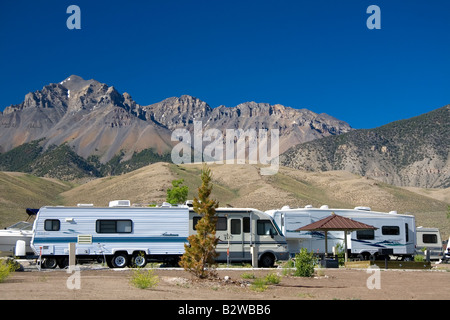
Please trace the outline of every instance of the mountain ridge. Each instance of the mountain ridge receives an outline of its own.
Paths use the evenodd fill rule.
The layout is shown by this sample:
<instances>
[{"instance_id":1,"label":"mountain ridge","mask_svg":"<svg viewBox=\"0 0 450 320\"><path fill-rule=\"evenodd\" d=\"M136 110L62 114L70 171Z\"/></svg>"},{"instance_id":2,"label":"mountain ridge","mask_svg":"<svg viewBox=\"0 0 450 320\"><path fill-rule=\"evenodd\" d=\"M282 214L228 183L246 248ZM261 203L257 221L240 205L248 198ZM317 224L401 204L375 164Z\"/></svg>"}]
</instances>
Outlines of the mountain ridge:
<instances>
[{"instance_id":1,"label":"mountain ridge","mask_svg":"<svg viewBox=\"0 0 450 320\"><path fill-rule=\"evenodd\" d=\"M348 124L330 116L316 113L306 109L299 109L263 103L247 102L234 107L220 106L212 109L206 102L192 96L171 97L159 102L145 106L139 104L126 92L120 93L113 87L93 79L86 80L76 75L72 75L58 83L53 83L45 86L40 90L26 94L23 103L6 107L0 114L0 152L5 153L21 145L39 139L44 152L53 145L59 146L65 143L78 155L85 159L95 155L102 164L106 164L117 155L123 153L122 161L128 161L136 154L149 149L161 155L170 153L176 141L171 140L173 129L180 128L193 132L194 128L194 121L201 121L204 129L216 128L225 131L225 129L280 129L280 153L296 144L330 135L339 134L353 130Z\"/></svg>"},{"instance_id":2,"label":"mountain ridge","mask_svg":"<svg viewBox=\"0 0 450 320\"><path fill-rule=\"evenodd\" d=\"M450 104L427 113L408 119L396 121L374 129L360 129L337 136L324 138L316 141L312 141L292 147L280 157L280 163L289 167L302 170L313 171L346 170L353 173L372 178L391 184L399 186L404 186L434 188L450 187Z\"/></svg>"}]
</instances>

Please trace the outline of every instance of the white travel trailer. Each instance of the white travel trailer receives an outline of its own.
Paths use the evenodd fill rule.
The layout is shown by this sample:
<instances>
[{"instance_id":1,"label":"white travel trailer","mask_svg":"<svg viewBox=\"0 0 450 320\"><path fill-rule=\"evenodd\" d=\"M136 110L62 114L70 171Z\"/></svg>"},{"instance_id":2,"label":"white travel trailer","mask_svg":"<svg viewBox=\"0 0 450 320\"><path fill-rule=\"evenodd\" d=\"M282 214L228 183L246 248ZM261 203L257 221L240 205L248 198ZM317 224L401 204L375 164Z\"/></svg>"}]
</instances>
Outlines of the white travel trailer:
<instances>
[{"instance_id":1,"label":"white travel trailer","mask_svg":"<svg viewBox=\"0 0 450 320\"><path fill-rule=\"evenodd\" d=\"M411 215L402 215L395 212L385 213L372 211L367 207L357 207L353 209L330 209L326 205L319 208L314 208L310 206L294 209L287 207L280 209L267 211L268 214L272 216L286 237L290 254L294 255L299 252L302 247L317 253L325 253L325 248L324 233L316 231L296 231L297 229L327 217L333 213L376 227L376 230L367 230L355 231L348 233L347 238L348 251L349 257L358 257L365 260L371 258L376 258L380 249L393 249L393 255L405 259L411 259L415 253L415 217ZM344 246L344 232L338 231L332 231L328 233L328 252L334 246L339 245Z\"/></svg>"},{"instance_id":2,"label":"white travel trailer","mask_svg":"<svg viewBox=\"0 0 450 320\"><path fill-rule=\"evenodd\" d=\"M109 267L123 268L128 265L143 267L150 260L154 259L160 261L177 261L184 252L184 244L187 243L189 220L189 210L187 206L179 207L130 207L116 202L114 207L94 207L90 205L75 207L43 207L39 210L34 225L31 246L35 253L42 257L42 268L54 268L58 265L62 268L68 265L69 249L69 243L76 243L76 257L78 261L97 259L106 261Z\"/></svg>"},{"instance_id":3,"label":"white travel trailer","mask_svg":"<svg viewBox=\"0 0 450 320\"><path fill-rule=\"evenodd\" d=\"M431 228L417 227L416 232L416 254L420 255L424 255L423 249L430 250L430 260L436 260L443 259L444 255L441 236L438 228Z\"/></svg>"},{"instance_id":4,"label":"white travel trailer","mask_svg":"<svg viewBox=\"0 0 450 320\"><path fill-rule=\"evenodd\" d=\"M216 237L220 238L215 250L220 254L215 260L219 262L252 262L252 250L257 255L258 267L272 267L277 260L289 260L289 254L286 239L273 220L272 217L261 211L251 208L217 208L216 212L218 219L216 226ZM189 230L191 235L196 233L195 226L201 218L191 207L190 213Z\"/></svg>"}]
</instances>

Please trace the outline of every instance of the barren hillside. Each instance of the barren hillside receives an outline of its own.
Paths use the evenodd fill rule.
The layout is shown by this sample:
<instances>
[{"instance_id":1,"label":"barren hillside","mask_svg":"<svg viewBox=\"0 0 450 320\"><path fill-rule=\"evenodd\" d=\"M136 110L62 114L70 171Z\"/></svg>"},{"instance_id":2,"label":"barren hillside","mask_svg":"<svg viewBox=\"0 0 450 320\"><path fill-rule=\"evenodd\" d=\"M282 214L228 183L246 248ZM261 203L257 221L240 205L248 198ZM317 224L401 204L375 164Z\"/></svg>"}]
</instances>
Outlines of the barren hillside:
<instances>
[{"instance_id":1,"label":"barren hillside","mask_svg":"<svg viewBox=\"0 0 450 320\"><path fill-rule=\"evenodd\" d=\"M393 186L344 171L315 172L305 172L283 167L273 176L261 176L257 165L211 165L214 187L212 196L220 202L220 206L251 207L264 210L280 208L285 205L300 207L310 204L316 207L326 204L336 208L352 208L356 206L370 206L373 210L386 211L396 210L400 213L410 213L416 216L418 225L440 228L444 236L450 235L450 222L446 217L450 189L441 189L438 193L430 189L414 189L414 192L400 187ZM97 179L61 194L65 205L75 205L79 203L92 203L97 206L106 206L111 199L129 199L132 203L159 204L165 200L167 189L173 179L184 179L190 190L189 198L193 198L200 183L199 175L201 168L200 164L183 165L179 166L165 163L157 163L123 175Z\"/></svg>"}]
</instances>

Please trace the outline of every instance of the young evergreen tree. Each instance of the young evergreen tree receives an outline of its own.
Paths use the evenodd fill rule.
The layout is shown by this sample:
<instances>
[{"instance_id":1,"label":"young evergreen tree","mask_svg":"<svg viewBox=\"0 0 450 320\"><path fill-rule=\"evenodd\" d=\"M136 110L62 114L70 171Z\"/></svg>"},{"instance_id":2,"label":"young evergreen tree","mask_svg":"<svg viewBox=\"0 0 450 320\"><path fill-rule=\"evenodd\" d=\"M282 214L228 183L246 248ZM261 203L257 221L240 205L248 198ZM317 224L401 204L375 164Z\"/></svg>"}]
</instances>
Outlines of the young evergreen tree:
<instances>
[{"instance_id":1,"label":"young evergreen tree","mask_svg":"<svg viewBox=\"0 0 450 320\"><path fill-rule=\"evenodd\" d=\"M197 234L192 235L188 237L189 245L185 245L185 251L179 264L185 269L201 279L212 277L216 275L215 269L216 265L215 259L218 255L215 249L219 239L216 236L216 226L217 218L215 209L219 206L217 201L209 198L212 191L212 186L211 182L212 178L211 170L204 164L201 174L202 184L198 191L198 198L194 196L193 206L195 212L201 216L201 218L196 225Z\"/></svg>"}]
</instances>

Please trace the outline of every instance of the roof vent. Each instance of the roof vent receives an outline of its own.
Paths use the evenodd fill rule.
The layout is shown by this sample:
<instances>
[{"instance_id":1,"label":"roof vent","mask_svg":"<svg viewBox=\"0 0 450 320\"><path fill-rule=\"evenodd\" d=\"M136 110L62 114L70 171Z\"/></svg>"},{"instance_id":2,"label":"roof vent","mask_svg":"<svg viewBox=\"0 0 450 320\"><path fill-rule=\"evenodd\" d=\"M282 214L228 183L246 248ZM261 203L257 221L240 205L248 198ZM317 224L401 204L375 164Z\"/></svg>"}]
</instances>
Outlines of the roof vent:
<instances>
[{"instance_id":1,"label":"roof vent","mask_svg":"<svg viewBox=\"0 0 450 320\"><path fill-rule=\"evenodd\" d=\"M353 209L355 210L370 211L371 211L371 208L369 207L362 206L358 206Z\"/></svg>"},{"instance_id":2,"label":"roof vent","mask_svg":"<svg viewBox=\"0 0 450 320\"><path fill-rule=\"evenodd\" d=\"M89 204L79 203L78 202L77 207L92 207L95 205L93 204Z\"/></svg>"},{"instance_id":3,"label":"roof vent","mask_svg":"<svg viewBox=\"0 0 450 320\"><path fill-rule=\"evenodd\" d=\"M162 207L172 207L172 205L171 204L167 202L163 202L161 206Z\"/></svg>"},{"instance_id":4,"label":"roof vent","mask_svg":"<svg viewBox=\"0 0 450 320\"><path fill-rule=\"evenodd\" d=\"M114 200L109 202L109 207L130 207L130 200Z\"/></svg>"}]
</instances>

